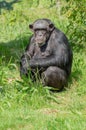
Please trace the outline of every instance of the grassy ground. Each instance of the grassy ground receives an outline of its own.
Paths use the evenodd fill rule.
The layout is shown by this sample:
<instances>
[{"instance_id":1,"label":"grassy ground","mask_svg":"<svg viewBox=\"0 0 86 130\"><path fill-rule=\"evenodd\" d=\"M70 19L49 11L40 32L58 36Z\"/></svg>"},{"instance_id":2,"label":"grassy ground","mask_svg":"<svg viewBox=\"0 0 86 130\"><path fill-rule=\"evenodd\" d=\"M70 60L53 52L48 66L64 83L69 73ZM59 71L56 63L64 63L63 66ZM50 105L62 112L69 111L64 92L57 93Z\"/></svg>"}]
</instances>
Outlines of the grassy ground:
<instances>
[{"instance_id":1,"label":"grassy ground","mask_svg":"<svg viewBox=\"0 0 86 130\"><path fill-rule=\"evenodd\" d=\"M60 17L59 11L55 6L51 7L51 3L45 4L43 0L40 3L38 7L36 1L34 1L33 7L31 0L28 5L28 0L23 0L19 2L12 5L13 9L6 10L2 8L1 7L0 24L0 130L86 130L86 50L85 43L80 44L79 42L75 44L73 42L74 39L71 38L70 31L68 33L68 20L65 15L61 16ZM33 84L30 79L23 81L21 79L19 73L19 63L20 57L23 52L31 34L30 30L28 28L28 24L34 21L35 19L40 18L45 18L49 18L54 22L56 26L66 33L66 34L70 40L73 51L74 57L71 77L70 78L68 86L65 90L59 93L51 93L48 88L43 88L43 87L37 80L37 82ZM41 5L43 1L44 5Z\"/></svg>"}]
</instances>

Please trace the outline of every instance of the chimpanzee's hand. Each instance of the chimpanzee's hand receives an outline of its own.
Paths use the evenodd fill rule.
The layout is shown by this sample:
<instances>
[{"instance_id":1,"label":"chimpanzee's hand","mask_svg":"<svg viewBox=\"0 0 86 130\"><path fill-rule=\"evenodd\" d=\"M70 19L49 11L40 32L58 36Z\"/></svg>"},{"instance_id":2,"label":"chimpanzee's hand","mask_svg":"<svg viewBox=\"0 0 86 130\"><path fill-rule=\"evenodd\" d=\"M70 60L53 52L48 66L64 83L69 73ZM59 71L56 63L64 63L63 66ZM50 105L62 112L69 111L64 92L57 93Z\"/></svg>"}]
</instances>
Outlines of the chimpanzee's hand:
<instances>
[{"instance_id":1,"label":"chimpanzee's hand","mask_svg":"<svg viewBox=\"0 0 86 130\"><path fill-rule=\"evenodd\" d=\"M28 53L23 53L25 54L21 57L20 66L20 76L22 77L24 75L28 76L29 64L30 57L26 54Z\"/></svg>"}]
</instances>

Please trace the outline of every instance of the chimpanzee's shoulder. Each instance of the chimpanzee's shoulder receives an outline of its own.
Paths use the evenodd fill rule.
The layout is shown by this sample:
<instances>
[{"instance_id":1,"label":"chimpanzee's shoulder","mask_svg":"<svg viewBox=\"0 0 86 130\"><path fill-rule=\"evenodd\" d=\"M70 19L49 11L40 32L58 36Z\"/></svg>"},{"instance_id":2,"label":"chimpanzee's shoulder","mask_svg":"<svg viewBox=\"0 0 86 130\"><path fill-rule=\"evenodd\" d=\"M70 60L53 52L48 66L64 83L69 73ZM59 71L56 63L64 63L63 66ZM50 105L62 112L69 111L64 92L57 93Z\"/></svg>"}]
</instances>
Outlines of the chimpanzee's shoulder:
<instances>
[{"instance_id":1,"label":"chimpanzee's shoulder","mask_svg":"<svg viewBox=\"0 0 86 130\"><path fill-rule=\"evenodd\" d=\"M59 36L56 38L62 39L68 41L68 39L65 33L59 29L55 27L55 29L54 33L58 34L55 36Z\"/></svg>"}]
</instances>

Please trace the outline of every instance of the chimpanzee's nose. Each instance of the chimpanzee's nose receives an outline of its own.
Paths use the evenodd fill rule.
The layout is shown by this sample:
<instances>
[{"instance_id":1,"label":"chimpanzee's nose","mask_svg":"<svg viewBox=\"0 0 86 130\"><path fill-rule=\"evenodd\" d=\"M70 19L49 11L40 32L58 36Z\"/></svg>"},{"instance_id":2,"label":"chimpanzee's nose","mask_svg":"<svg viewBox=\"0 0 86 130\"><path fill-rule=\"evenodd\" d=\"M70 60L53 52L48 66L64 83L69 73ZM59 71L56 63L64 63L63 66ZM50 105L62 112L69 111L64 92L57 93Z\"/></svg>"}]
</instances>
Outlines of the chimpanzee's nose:
<instances>
[{"instance_id":1,"label":"chimpanzee's nose","mask_svg":"<svg viewBox=\"0 0 86 130\"><path fill-rule=\"evenodd\" d=\"M39 37L42 37L42 33L40 31L38 34Z\"/></svg>"},{"instance_id":2,"label":"chimpanzee's nose","mask_svg":"<svg viewBox=\"0 0 86 130\"><path fill-rule=\"evenodd\" d=\"M42 37L42 34L39 34L39 37Z\"/></svg>"}]
</instances>

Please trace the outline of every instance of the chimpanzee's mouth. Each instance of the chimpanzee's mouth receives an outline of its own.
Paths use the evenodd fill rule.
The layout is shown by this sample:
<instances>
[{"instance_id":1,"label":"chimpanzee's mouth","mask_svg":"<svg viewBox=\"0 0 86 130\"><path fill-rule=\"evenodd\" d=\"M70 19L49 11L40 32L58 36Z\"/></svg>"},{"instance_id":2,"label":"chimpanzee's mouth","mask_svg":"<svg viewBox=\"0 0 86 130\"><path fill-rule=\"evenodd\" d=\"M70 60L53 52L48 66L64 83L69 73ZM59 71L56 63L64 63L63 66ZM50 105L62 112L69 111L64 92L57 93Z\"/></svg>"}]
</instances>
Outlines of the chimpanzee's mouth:
<instances>
[{"instance_id":1,"label":"chimpanzee's mouth","mask_svg":"<svg viewBox=\"0 0 86 130\"><path fill-rule=\"evenodd\" d=\"M37 38L36 43L40 44L44 42L42 41L44 40L38 39Z\"/></svg>"},{"instance_id":2,"label":"chimpanzee's mouth","mask_svg":"<svg viewBox=\"0 0 86 130\"><path fill-rule=\"evenodd\" d=\"M42 41L44 40L38 39L34 42L37 44L39 45L37 46L41 46L46 43Z\"/></svg>"},{"instance_id":3,"label":"chimpanzee's mouth","mask_svg":"<svg viewBox=\"0 0 86 130\"><path fill-rule=\"evenodd\" d=\"M38 43L38 46L42 46L46 43L44 42L40 42L42 43Z\"/></svg>"}]
</instances>

